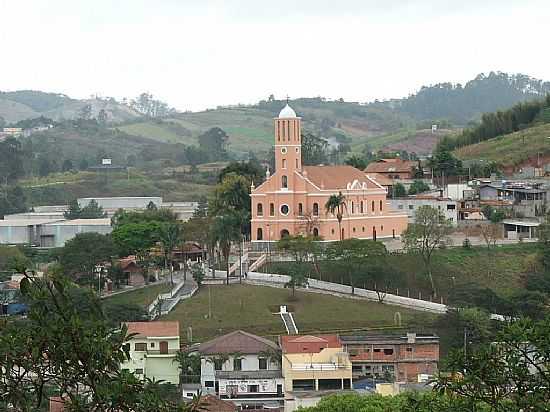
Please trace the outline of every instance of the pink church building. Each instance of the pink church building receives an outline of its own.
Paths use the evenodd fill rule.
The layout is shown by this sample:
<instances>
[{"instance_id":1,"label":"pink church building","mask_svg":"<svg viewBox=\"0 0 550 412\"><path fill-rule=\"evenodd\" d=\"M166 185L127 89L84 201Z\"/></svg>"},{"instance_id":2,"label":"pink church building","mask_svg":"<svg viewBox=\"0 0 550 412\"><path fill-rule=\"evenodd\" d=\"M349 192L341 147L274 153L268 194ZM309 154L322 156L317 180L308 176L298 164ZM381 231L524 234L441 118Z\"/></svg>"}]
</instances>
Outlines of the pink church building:
<instances>
[{"instance_id":1,"label":"pink church building","mask_svg":"<svg viewBox=\"0 0 550 412\"><path fill-rule=\"evenodd\" d=\"M407 226L407 214L397 213L391 209L386 199L386 189L362 171L350 166L303 166L301 148L301 118L297 116L293 109L287 104L274 120L275 130L275 171L271 176L268 171L266 181L256 188L252 187L251 195L252 203L251 239L259 247L265 242L274 242L287 235L309 235L318 236L327 241L340 241L339 226L336 216L326 211L325 206L330 196L341 192L345 197L346 206L344 210L341 225L342 239L351 238L371 239L399 237Z\"/></svg>"}]
</instances>

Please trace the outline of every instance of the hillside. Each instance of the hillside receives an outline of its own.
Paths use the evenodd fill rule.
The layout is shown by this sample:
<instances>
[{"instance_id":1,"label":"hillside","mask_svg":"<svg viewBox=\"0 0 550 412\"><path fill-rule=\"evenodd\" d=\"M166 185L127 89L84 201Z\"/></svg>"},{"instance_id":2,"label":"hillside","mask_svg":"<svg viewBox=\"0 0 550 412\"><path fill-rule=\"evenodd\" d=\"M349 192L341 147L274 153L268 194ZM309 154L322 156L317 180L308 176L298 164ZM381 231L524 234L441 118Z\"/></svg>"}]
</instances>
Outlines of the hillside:
<instances>
[{"instance_id":1,"label":"hillside","mask_svg":"<svg viewBox=\"0 0 550 412\"><path fill-rule=\"evenodd\" d=\"M91 105L91 117L97 117L101 109L106 111L107 117L110 121L119 122L139 118L140 114L128 107L115 101L114 99L102 99L98 98L78 100L74 99L62 94L28 90L22 90L11 92L0 92L0 115L7 123L13 123L23 120L44 116L53 120L70 119L76 118L83 107L87 105Z\"/></svg>"},{"instance_id":2,"label":"hillside","mask_svg":"<svg viewBox=\"0 0 550 412\"><path fill-rule=\"evenodd\" d=\"M499 136L476 144L465 146L455 150L455 154L461 159L466 160L475 160L479 159L487 161L493 161L499 163L504 169L512 169L526 164L530 164L536 166L539 159L550 156L550 122L532 127L516 132Z\"/></svg>"}]
</instances>

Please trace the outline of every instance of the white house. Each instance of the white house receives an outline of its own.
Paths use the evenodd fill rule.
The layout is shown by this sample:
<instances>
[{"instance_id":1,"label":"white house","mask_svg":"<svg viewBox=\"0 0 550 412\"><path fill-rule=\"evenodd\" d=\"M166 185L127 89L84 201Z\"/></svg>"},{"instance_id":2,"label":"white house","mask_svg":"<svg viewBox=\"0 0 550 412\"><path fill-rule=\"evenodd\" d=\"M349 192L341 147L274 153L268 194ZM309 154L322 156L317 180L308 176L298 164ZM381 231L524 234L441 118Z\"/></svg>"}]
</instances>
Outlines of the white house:
<instances>
[{"instance_id":1,"label":"white house","mask_svg":"<svg viewBox=\"0 0 550 412\"><path fill-rule=\"evenodd\" d=\"M244 408L258 408L282 406L284 401L284 380L282 376L280 354L278 346L276 342L239 330L204 343L200 345L198 350L201 357L201 382L204 394L216 395L223 399L230 399L236 404Z\"/></svg>"},{"instance_id":2,"label":"white house","mask_svg":"<svg viewBox=\"0 0 550 412\"><path fill-rule=\"evenodd\" d=\"M456 201L448 197L444 197L428 195L413 195L405 197L390 199L392 208L400 212L406 212L407 214L409 223L414 223L416 210L422 206L430 206L441 211L445 217L451 221L454 226L457 226L458 214L458 209Z\"/></svg>"},{"instance_id":3,"label":"white house","mask_svg":"<svg viewBox=\"0 0 550 412\"><path fill-rule=\"evenodd\" d=\"M139 376L146 377L150 379L159 380L174 384L179 384L179 366L175 359L180 347L179 322L171 321L153 321L149 322L127 322L128 334L135 334L128 343L129 347L130 359L122 364L121 368L129 371Z\"/></svg>"}]
</instances>

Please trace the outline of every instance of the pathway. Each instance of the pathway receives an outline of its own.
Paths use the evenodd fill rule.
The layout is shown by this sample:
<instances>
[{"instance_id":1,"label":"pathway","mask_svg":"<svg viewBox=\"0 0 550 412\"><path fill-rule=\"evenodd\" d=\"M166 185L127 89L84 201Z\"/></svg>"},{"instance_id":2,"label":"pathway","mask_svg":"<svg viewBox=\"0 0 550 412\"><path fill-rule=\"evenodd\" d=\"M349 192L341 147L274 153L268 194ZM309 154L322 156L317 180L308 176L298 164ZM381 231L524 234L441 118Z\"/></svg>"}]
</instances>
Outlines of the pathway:
<instances>
[{"instance_id":1,"label":"pathway","mask_svg":"<svg viewBox=\"0 0 550 412\"><path fill-rule=\"evenodd\" d=\"M178 271L173 274L174 286L169 292L165 293L159 294L155 300L149 305L148 310L151 319L155 319L162 315L168 314L180 301L191 297L198 289L198 285L192 277L190 273L187 274L187 278L184 280L183 271Z\"/></svg>"}]
</instances>

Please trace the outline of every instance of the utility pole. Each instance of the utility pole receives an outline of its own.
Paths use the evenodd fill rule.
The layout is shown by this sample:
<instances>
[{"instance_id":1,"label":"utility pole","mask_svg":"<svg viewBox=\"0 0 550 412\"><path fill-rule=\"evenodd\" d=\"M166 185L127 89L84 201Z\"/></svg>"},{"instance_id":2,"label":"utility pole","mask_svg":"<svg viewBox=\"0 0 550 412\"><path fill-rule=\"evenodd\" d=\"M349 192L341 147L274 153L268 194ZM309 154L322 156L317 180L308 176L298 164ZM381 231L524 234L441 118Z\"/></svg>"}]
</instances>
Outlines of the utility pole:
<instances>
[{"instance_id":1,"label":"utility pole","mask_svg":"<svg viewBox=\"0 0 550 412\"><path fill-rule=\"evenodd\" d=\"M212 317L212 306L211 291L211 287L212 286L208 285L208 290L209 300L208 305L209 303L209 308L208 319L211 319Z\"/></svg>"}]
</instances>

